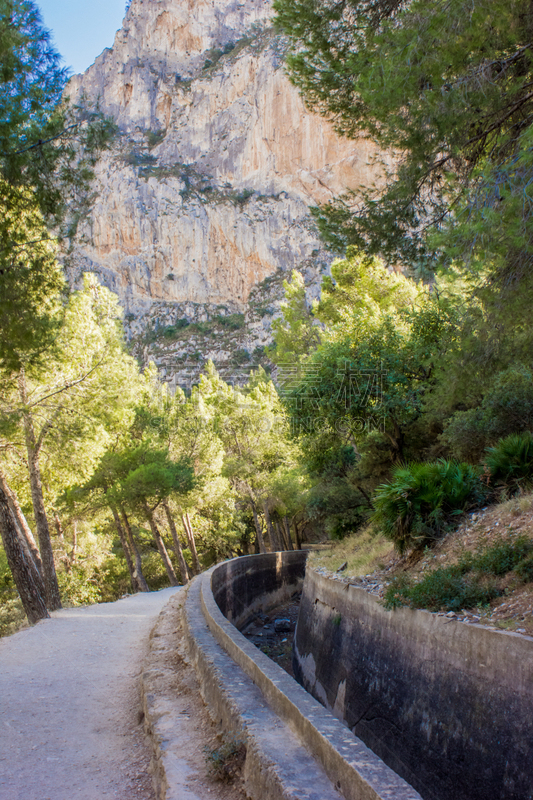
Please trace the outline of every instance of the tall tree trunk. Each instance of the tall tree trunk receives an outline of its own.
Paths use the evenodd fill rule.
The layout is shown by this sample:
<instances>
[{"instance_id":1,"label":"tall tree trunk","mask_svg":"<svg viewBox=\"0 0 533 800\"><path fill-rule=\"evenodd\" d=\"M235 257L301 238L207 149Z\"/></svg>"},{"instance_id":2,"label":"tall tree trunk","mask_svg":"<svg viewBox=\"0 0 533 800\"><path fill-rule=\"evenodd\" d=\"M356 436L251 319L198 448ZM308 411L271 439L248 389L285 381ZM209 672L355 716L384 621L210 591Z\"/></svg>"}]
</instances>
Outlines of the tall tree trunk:
<instances>
[{"instance_id":1,"label":"tall tree trunk","mask_svg":"<svg viewBox=\"0 0 533 800\"><path fill-rule=\"evenodd\" d=\"M189 546L191 552L195 573L200 574L202 570L199 560L196 547L194 534L189 514L187 512L184 517L182 513L182 519L188 540Z\"/></svg>"},{"instance_id":2,"label":"tall tree trunk","mask_svg":"<svg viewBox=\"0 0 533 800\"><path fill-rule=\"evenodd\" d=\"M30 624L34 624L40 620L49 617L45 602L34 578L35 573L30 566L29 558L18 532L10 506L8 496L0 486L0 532L8 563L26 614Z\"/></svg>"},{"instance_id":3,"label":"tall tree trunk","mask_svg":"<svg viewBox=\"0 0 533 800\"><path fill-rule=\"evenodd\" d=\"M293 524L295 535L296 546L297 550L301 550L302 548L302 543L298 526L298 525L296 521L294 519Z\"/></svg>"},{"instance_id":4,"label":"tall tree trunk","mask_svg":"<svg viewBox=\"0 0 533 800\"><path fill-rule=\"evenodd\" d=\"M189 576L187 566L179 539L175 523L168 504L165 500L162 504L165 511L172 537L175 554L178 560L182 583L186 584L189 580Z\"/></svg>"},{"instance_id":5,"label":"tall tree trunk","mask_svg":"<svg viewBox=\"0 0 533 800\"><path fill-rule=\"evenodd\" d=\"M190 575L198 575L199 571L196 567L193 556L193 553L191 544L190 533L184 514L180 511L180 516L187 541L187 545L190 551L192 560L193 562L191 567L189 570Z\"/></svg>"},{"instance_id":6,"label":"tall tree trunk","mask_svg":"<svg viewBox=\"0 0 533 800\"><path fill-rule=\"evenodd\" d=\"M41 581L43 581L42 563L39 551L32 532L18 501L16 494L9 486L4 474L0 471L0 486L7 496L9 504L19 531L25 540L32 557L36 569L39 574ZM42 593L44 597L44 587Z\"/></svg>"},{"instance_id":7,"label":"tall tree trunk","mask_svg":"<svg viewBox=\"0 0 533 800\"><path fill-rule=\"evenodd\" d=\"M23 417L32 502L38 537L43 570L43 574L46 592L46 605L49 610L56 610L62 607L54 560L48 521L45 508L39 464L39 449L37 445L31 412L26 408L27 399L24 373L20 372L19 385L21 399L24 406Z\"/></svg>"},{"instance_id":8,"label":"tall tree trunk","mask_svg":"<svg viewBox=\"0 0 533 800\"><path fill-rule=\"evenodd\" d=\"M200 564L196 546L195 537L191 522L189 513L187 512L185 515L188 527L190 540L192 551L193 561L198 574L202 573L202 568Z\"/></svg>"},{"instance_id":9,"label":"tall tree trunk","mask_svg":"<svg viewBox=\"0 0 533 800\"><path fill-rule=\"evenodd\" d=\"M44 580L42 574L39 570L29 546L28 542L22 530L17 517L14 513L9 494L6 493L7 498L20 545L24 552L27 562L29 568L38 591L43 599L43 603L46 595Z\"/></svg>"},{"instance_id":10,"label":"tall tree trunk","mask_svg":"<svg viewBox=\"0 0 533 800\"><path fill-rule=\"evenodd\" d=\"M58 514L54 509L53 511L54 523L59 541L63 547L64 555L61 559L65 565L68 574L71 570L71 563L70 558L67 554L64 534L62 524Z\"/></svg>"},{"instance_id":11,"label":"tall tree trunk","mask_svg":"<svg viewBox=\"0 0 533 800\"><path fill-rule=\"evenodd\" d=\"M284 531L285 529L287 543L289 552L294 550L291 538L291 534L289 521L286 515L283 518Z\"/></svg>"},{"instance_id":12,"label":"tall tree trunk","mask_svg":"<svg viewBox=\"0 0 533 800\"><path fill-rule=\"evenodd\" d=\"M271 521L268 509L268 505L266 500L263 505L266 523L270 541L272 553L281 550L281 546L278 540Z\"/></svg>"},{"instance_id":13,"label":"tall tree trunk","mask_svg":"<svg viewBox=\"0 0 533 800\"><path fill-rule=\"evenodd\" d=\"M111 510L114 518L115 525L124 553L130 577L132 588L134 592L138 591L139 589L136 571L133 564L132 556L127 538L116 508L115 506L111 506Z\"/></svg>"},{"instance_id":14,"label":"tall tree trunk","mask_svg":"<svg viewBox=\"0 0 533 800\"><path fill-rule=\"evenodd\" d=\"M64 536L62 524L58 514L55 510L53 512L54 522L58 538L60 542L64 545L65 541Z\"/></svg>"},{"instance_id":15,"label":"tall tree trunk","mask_svg":"<svg viewBox=\"0 0 533 800\"><path fill-rule=\"evenodd\" d=\"M169 580L172 586L177 586L179 584L163 540L156 523L153 513L149 507L147 502L144 502L144 510L152 532L155 541L166 570Z\"/></svg>"},{"instance_id":16,"label":"tall tree trunk","mask_svg":"<svg viewBox=\"0 0 533 800\"><path fill-rule=\"evenodd\" d=\"M129 520L123 507L121 507L121 513L123 518L127 539L131 549L131 551L135 560L135 571L138 585L140 592L149 592L150 590L142 570L142 561L141 556L135 541Z\"/></svg>"},{"instance_id":17,"label":"tall tree trunk","mask_svg":"<svg viewBox=\"0 0 533 800\"><path fill-rule=\"evenodd\" d=\"M77 536L77 521L75 518L73 521L73 536L72 549L70 555L70 561L72 566L76 562L77 558L78 539Z\"/></svg>"},{"instance_id":18,"label":"tall tree trunk","mask_svg":"<svg viewBox=\"0 0 533 800\"><path fill-rule=\"evenodd\" d=\"M282 549L285 551L289 550L289 545L287 541L286 532L282 523L283 522L275 522L274 524L277 536L282 546Z\"/></svg>"},{"instance_id":19,"label":"tall tree trunk","mask_svg":"<svg viewBox=\"0 0 533 800\"><path fill-rule=\"evenodd\" d=\"M258 516L256 507L254 502L252 499L251 503L257 541L260 553L265 553L267 552L264 540L262 533L262 528Z\"/></svg>"}]
</instances>

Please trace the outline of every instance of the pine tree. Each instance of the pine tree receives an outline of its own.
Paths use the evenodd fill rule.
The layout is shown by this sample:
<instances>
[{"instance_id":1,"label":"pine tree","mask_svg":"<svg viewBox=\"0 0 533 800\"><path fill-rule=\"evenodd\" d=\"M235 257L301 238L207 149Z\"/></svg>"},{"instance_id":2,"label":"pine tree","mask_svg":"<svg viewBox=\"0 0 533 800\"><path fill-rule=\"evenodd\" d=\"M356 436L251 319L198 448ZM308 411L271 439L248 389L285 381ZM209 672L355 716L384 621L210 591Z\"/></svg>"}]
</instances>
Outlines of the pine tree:
<instances>
[{"instance_id":1,"label":"pine tree","mask_svg":"<svg viewBox=\"0 0 533 800\"><path fill-rule=\"evenodd\" d=\"M351 243L390 260L432 266L437 255L446 261L459 255L486 263L496 254L502 258L496 269L527 270L531 269L531 195L528 174L533 114L533 6L522 0L477 0L471 4L456 0L443 4L436 0L416 0L406 3L395 0L349 0L327 4L311 0L276 0L277 23L293 44L288 60L289 74L311 108L331 118L338 132L353 138L369 137L381 147L385 184L357 192L317 210L317 219L327 241L342 252ZM501 212L513 232L511 247L501 254Z\"/></svg>"}]
</instances>

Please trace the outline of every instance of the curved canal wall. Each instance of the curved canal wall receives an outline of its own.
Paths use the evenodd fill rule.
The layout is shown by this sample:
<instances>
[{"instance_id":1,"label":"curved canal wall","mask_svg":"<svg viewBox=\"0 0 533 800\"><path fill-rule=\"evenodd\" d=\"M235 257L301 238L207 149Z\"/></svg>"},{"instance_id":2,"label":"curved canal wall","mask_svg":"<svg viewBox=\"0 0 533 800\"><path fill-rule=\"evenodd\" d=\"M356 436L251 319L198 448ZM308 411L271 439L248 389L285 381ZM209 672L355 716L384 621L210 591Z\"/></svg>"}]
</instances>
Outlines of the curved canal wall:
<instances>
[{"instance_id":1,"label":"curved canal wall","mask_svg":"<svg viewBox=\"0 0 533 800\"><path fill-rule=\"evenodd\" d=\"M459 622L427 612L405 609L386 611L378 600L362 589L307 570L295 639L293 668L300 683L427 800L530 800L533 796L533 638Z\"/></svg>"},{"instance_id":2,"label":"curved canal wall","mask_svg":"<svg viewBox=\"0 0 533 800\"><path fill-rule=\"evenodd\" d=\"M183 619L191 660L196 670L202 693L213 717L222 727L245 742L244 788L248 796L256 800L396 800L421 800L420 794L401 778L290 676L246 639L229 620L244 622L256 611L265 611L290 597L302 584L305 568L305 554L300 551L243 557L216 566L193 581L188 591L183 610ZM168 773L167 747L161 747L160 771Z\"/></svg>"}]
</instances>

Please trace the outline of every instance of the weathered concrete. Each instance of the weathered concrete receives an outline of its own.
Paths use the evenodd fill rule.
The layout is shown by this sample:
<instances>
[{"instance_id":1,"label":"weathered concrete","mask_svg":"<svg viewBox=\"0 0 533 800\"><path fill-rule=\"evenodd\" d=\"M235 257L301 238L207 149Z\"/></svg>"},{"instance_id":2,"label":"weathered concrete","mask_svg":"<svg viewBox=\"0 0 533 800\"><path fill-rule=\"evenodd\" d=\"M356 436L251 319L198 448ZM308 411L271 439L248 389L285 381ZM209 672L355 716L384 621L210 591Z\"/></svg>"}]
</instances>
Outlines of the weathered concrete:
<instances>
[{"instance_id":1,"label":"weathered concrete","mask_svg":"<svg viewBox=\"0 0 533 800\"><path fill-rule=\"evenodd\" d=\"M295 641L294 669L302 684L403 777L415 786L426 800L526 800L533 797L533 739L530 728L533 717L533 639L451 620L428 612L405 609L386 611L378 600L359 588L307 571Z\"/></svg>"},{"instance_id":2,"label":"weathered concrete","mask_svg":"<svg viewBox=\"0 0 533 800\"><path fill-rule=\"evenodd\" d=\"M397 800L414 800L421 797L416 791L390 769L356 737L349 734L341 723L306 692L284 671L256 648L225 618L215 600L211 585L215 587L215 592L225 598L226 612L235 618L245 618L245 611L239 603L236 609L230 610L232 593L228 590L232 576L243 589L248 586L250 602L257 608L261 588L266 587L266 598L272 598L275 574L280 576L298 572L297 563L302 563L304 556L297 553L280 553L264 556L252 556L232 561L214 568L201 579L200 593L203 615L212 634L236 663L255 683L274 712L294 730L334 784L338 792L348 800L376 800L380 798L393 798ZM257 595L253 590L253 577L257 569L259 577ZM293 589L288 578L285 584L287 595ZM266 574L269 568L273 571L270 580Z\"/></svg>"},{"instance_id":3,"label":"weathered concrete","mask_svg":"<svg viewBox=\"0 0 533 800\"><path fill-rule=\"evenodd\" d=\"M294 552L279 552L234 559L220 564L211 574L211 588L215 601L223 614L237 628L243 627L254 613L276 606L289 599L294 592L302 588L305 575L307 552L299 550Z\"/></svg>"},{"instance_id":4,"label":"weathered concrete","mask_svg":"<svg viewBox=\"0 0 533 800\"><path fill-rule=\"evenodd\" d=\"M291 729L269 706L259 688L235 663L215 640L209 629L201 609L201 594L203 586L208 588L211 575L208 573L193 581L187 593L183 619L191 658L194 665L204 698L213 717L223 729L243 739L246 743L246 757L244 771L244 786L248 796L255 800L339 800L339 796L321 768L314 760ZM169 793L164 800L178 800L177 796ZM237 637L245 638L228 623ZM161 767L164 771L166 759L163 752Z\"/></svg>"}]
</instances>

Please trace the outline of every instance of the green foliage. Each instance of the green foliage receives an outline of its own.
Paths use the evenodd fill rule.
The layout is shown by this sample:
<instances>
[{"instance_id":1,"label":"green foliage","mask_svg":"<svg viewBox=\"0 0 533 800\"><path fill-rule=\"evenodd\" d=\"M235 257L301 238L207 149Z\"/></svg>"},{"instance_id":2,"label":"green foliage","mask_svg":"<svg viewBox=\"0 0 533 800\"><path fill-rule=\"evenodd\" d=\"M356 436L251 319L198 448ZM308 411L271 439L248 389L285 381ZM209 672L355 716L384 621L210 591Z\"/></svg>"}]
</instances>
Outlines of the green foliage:
<instances>
[{"instance_id":1,"label":"green foliage","mask_svg":"<svg viewBox=\"0 0 533 800\"><path fill-rule=\"evenodd\" d=\"M533 551L533 541L522 534L513 541L503 540L497 541L488 548L481 550L470 559L466 558L462 561L464 568L468 567L479 572L491 575L500 576L512 571Z\"/></svg>"},{"instance_id":2,"label":"green foliage","mask_svg":"<svg viewBox=\"0 0 533 800\"><path fill-rule=\"evenodd\" d=\"M132 451L121 454L118 470L122 478L119 490L121 496L129 503L134 506L149 499L157 503L174 492L185 494L193 489L195 484L193 469L188 459L183 457L177 462L173 462L165 451L156 451L143 446Z\"/></svg>"},{"instance_id":3,"label":"green foliage","mask_svg":"<svg viewBox=\"0 0 533 800\"><path fill-rule=\"evenodd\" d=\"M533 436L529 431L521 434L512 434L504 438L496 446L487 449L485 461L489 471L491 480L499 484L503 484L515 492L521 486L531 482L533 478Z\"/></svg>"},{"instance_id":4,"label":"green foliage","mask_svg":"<svg viewBox=\"0 0 533 800\"><path fill-rule=\"evenodd\" d=\"M125 155L125 163L134 167L150 167L157 163L157 158L150 153L143 151L136 147L134 147Z\"/></svg>"},{"instance_id":5,"label":"green foliage","mask_svg":"<svg viewBox=\"0 0 533 800\"><path fill-rule=\"evenodd\" d=\"M275 345L275 349L270 354L272 359L278 364L293 364L309 354L317 346L319 339L317 326L313 325L313 318L306 299L305 286L302 274L294 270L292 273L291 282L284 280L283 285L285 292L285 301L281 304L282 318L274 320L272 324Z\"/></svg>"},{"instance_id":6,"label":"green foliage","mask_svg":"<svg viewBox=\"0 0 533 800\"><path fill-rule=\"evenodd\" d=\"M162 129L154 131L152 130L147 131L146 136L148 146L151 150L162 142L166 135L166 129Z\"/></svg>"},{"instance_id":7,"label":"green foliage","mask_svg":"<svg viewBox=\"0 0 533 800\"><path fill-rule=\"evenodd\" d=\"M169 584L167 575L162 562L156 550L152 549L148 549L143 556L142 563L143 573L151 591L156 591L162 588L166 588Z\"/></svg>"},{"instance_id":8,"label":"green foliage","mask_svg":"<svg viewBox=\"0 0 533 800\"><path fill-rule=\"evenodd\" d=\"M58 581L63 603L74 606L87 605L97 603L102 601L102 586L99 579L98 568L93 564L85 564L75 564L67 571L59 571L58 576ZM115 597L112 599L119 599Z\"/></svg>"},{"instance_id":9,"label":"green foliage","mask_svg":"<svg viewBox=\"0 0 533 800\"><path fill-rule=\"evenodd\" d=\"M239 367L245 365L251 361L251 357L249 352L246 349L242 348L233 352L231 358L231 362L234 366Z\"/></svg>"},{"instance_id":10,"label":"green foliage","mask_svg":"<svg viewBox=\"0 0 533 800\"><path fill-rule=\"evenodd\" d=\"M31 191L23 188L15 188L0 179L0 290L0 369L9 374L33 363L53 344L60 326L62 314L60 293L64 286L62 271L57 261L57 246L46 228Z\"/></svg>"},{"instance_id":11,"label":"green foliage","mask_svg":"<svg viewBox=\"0 0 533 800\"><path fill-rule=\"evenodd\" d=\"M246 746L244 741L240 738L225 735L222 739L221 744L217 747L205 746L204 752L209 773L215 780L223 782L230 782L236 778L243 766L246 754Z\"/></svg>"},{"instance_id":12,"label":"green foliage","mask_svg":"<svg viewBox=\"0 0 533 800\"><path fill-rule=\"evenodd\" d=\"M217 315L215 319L217 324L232 331L238 330L243 328L245 324L244 314L238 313L235 313L227 315Z\"/></svg>"},{"instance_id":13,"label":"green foliage","mask_svg":"<svg viewBox=\"0 0 533 800\"><path fill-rule=\"evenodd\" d=\"M326 277L323 284L323 298L315 308L316 315L327 326L321 334L321 341L284 388L284 395L291 411L296 429L303 429L310 424L336 432L342 442L356 442L359 452L363 454L366 440L378 431L388 439L390 448L389 462L405 458L411 445L407 435L421 415L426 394L433 384L433 363L441 349L445 349L453 329L455 310L445 295L427 290L406 277L389 272L377 258L368 259L352 248L345 260L335 262L332 269L334 281ZM288 329L286 348L288 352L292 339Z\"/></svg>"},{"instance_id":14,"label":"green foliage","mask_svg":"<svg viewBox=\"0 0 533 800\"><path fill-rule=\"evenodd\" d=\"M17 631L26 620L24 610L15 587L13 579L7 563L7 559L3 549L0 544L0 637L7 636Z\"/></svg>"},{"instance_id":15,"label":"green foliage","mask_svg":"<svg viewBox=\"0 0 533 800\"><path fill-rule=\"evenodd\" d=\"M206 52L207 57L204 63L203 69L207 70L215 66L224 54L223 50L218 48L212 48Z\"/></svg>"},{"instance_id":16,"label":"green foliage","mask_svg":"<svg viewBox=\"0 0 533 800\"><path fill-rule=\"evenodd\" d=\"M514 571L523 580L533 580L533 541L522 535L513 541L501 540L474 554L466 553L458 564L435 569L417 582L404 575L396 577L388 586L385 593L385 606L390 609L405 605L415 608L425 608L431 611L454 611L486 604L504 593L504 587L494 579Z\"/></svg>"},{"instance_id":17,"label":"green foliage","mask_svg":"<svg viewBox=\"0 0 533 800\"><path fill-rule=\"evenodd\" d=\"M51 35L44 27L37 5L30 0L1 0L0 5L0 48L2 67L0 74L0 92L2 112L0 116L0 176L13 187L31 188L35 205L48 223L68 235L80 214L90 201L89 185L95 161L102 149L107 146L115 131L114 123L102 117L97 108L70 106L62 100L68 77L68 71L60 66L61 58L52 45Z\"/></svg>"},{"instance_id":18,"label":"green foliage","mask_svg":"<svg viewBox=\"0 0 533 800\"><path fill-rule=\"evenodd\" d=\"M533 582L533 555L530 554L525 558L516 566L515 570L518 576L523 580L529 582Z\"/></svg>"},{"instance_id":19,"label":"green foliage","mask_svg":"<svg viewBox=\"0 0 533 800\"><path fill-rule=\"evenodd\" d=\"M468 410L455 412L446 422L442 439L450 448L455 456L473 461L478 461L486 447L511 434L524 432L533 428L533 372L529 369L518 364L498 373L484 395L480 404Z\"/></svg>"},{"instance_id":20,"label":"green foliage","mask_svg":"<svg viewBox=\"0 0 533 800\"><path fill-rule=\"evenodd\" d=\"M385 268L382 261L375 256L370 256L351 245L347 250L345 259L334 261L331 268L331 277L327 276L322 280L322 290L320 300L315 309L316 316L323 323L329 326L339 324L357 326L377 324L388 314L396 316L401 309L407 309L414 305L423 293L423 289L414 282L400 273L390 272Z\"/></svg>"},{"instance_id":21,"label":"green foliage","mask_svg":"<svg viewBox=\"0 0 533 800\"><path fill-rule=\"evenodd\" d=\"M391 482L379 486L374 496L375 520L382 528L384 534L393 541L400 553L411 548L419 549L443 535L456 516L468 508L478 505L486 497L486 490L480 479L479 470L468 464L448 461L441 459L434 463L417 463L395 469Z\"/></svg>"},{"instance_id":22,"label":"green foliage","mask_svg":"<svg viewBox=\"0 0 533 800\"><path fill-rule=\"evenodd\" d=\"M503 251L510 242L502 232L510 221L514 240L504 257L507 262L529 263L530 188L526 165L530 157L529 132L533 102L530 91L533 64L531 49L533 11L520 0L479 0L474 4L420 0L412 2L355 0L323 6L312 0L276 0L277 23L290 39L289 74L311 108L333 119L338 131L353 138L369 136L388 153L396 152L399 161L392 167L382 158L387 179L385 187L377 186L324 208L317 216L323 232L340 250L352 242L395 261L399 253L411 261L422 261L436 248L444 248L448 255L476 251L482 264L483 253ZM445 241L432 242L427 236L428 228L444 229Z\"/></svg>"},{"instance_id":23,"label":"green foliage","mask_svg":"<svg viewBox=\"0 0 533 800\"><path fill-rule=\"evenodd\" d=\"M186 318L182 318L175 321L174 325L168 326L162 330L162 334L164 338L173 339L178 332L187 328L190 324Z\"/></svg>"},{"instance_id":24,"label":"green foliage","mask_svg":"<svg viewBox=\"0 0 533 800\"><path fill-rule=\"evenodd\" d=\"M315 484L310 488L306 501L306 512L311 519L319 521L331 539L340 540L357 530L367 519L371 510L369 500L357 485L357 479L354 469L357 462L356 453L351 445L339 445L336 439L331 440L328 447L324 436L312 455L308 449L306 462L308 468L315 479Z\"/></svg>"},{"instance_id":25,"label":"green foliage","mask_svg":"<svg viewBox=\"0 0 533 800\"><path fill-rule=\"evenodd\" d=\"M242 329L245 324L244 314L236 313L226 315L218 314L211 319L205 321L195 322L190 322L185 318L178 319L174 324L163 327L156 327L148 331L145 338L148 343L157 341L162 338L172 340L183 338L185 333L188 336L192 334L198 334L211 337L216 336L221 330L236 331Z\"/></svg>"},{"instance_id":26,"label":"green foliage","mask_svg":"<svg viewBox=\"0 0 533 800\"><path fill-rule=\"evenodd\" d=\"M479 577L465 576L452 567L438 569L425 576L422 581L415 583L411 582L407 577L396 578L386 589L384 599L386 608L391 609L404 605L408 605L412 608L423 608L433 611L459 611L464 608L470 608L486 604L503 593L494 583L481 581Z\"/></svg>"},{"instance_id":27,"label":"green foliage","mask_svg":"<svg viewBox=\"0 0 533 800\"><path fill-rule=\"evenodd\" d=\"M167 449L158 449L146 439L142 444L119 450L114 448L103 455L86 485L75 488L73 497L78 499L94 494L101 495L105 505L119 505L126 504L134 509L138 508L142 509L145 502L149 501L158 504L173 492L185 494L195 486L194 474L189 458L182 456L177 462L171 459Z\"/></svg>"}]
</instances>

